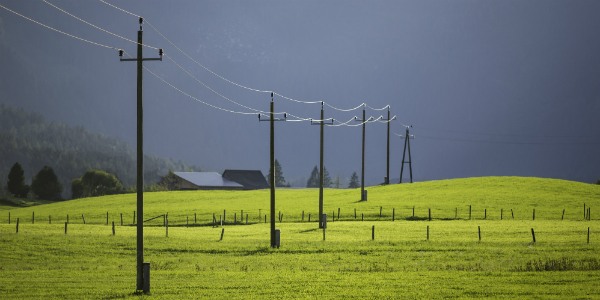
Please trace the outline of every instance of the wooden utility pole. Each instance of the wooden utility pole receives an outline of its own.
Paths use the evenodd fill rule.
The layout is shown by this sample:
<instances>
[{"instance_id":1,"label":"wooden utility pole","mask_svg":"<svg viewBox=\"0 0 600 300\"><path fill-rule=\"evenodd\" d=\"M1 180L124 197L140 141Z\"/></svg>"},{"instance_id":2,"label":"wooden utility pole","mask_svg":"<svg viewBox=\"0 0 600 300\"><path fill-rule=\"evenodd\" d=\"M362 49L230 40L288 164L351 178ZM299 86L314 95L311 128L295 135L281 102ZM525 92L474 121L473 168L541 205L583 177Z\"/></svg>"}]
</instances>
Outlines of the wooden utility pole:
<instances>
[{"instance_id":1,"label":"wooden utility pole","mask_svg":"<svg viewBox=\"0 0 600 300\"><path fill-rule=\"evenodd\" d=\"M143 231L143 181L143 75L143 61L156 60L162 61L163 50L159 49L160 58L143 58L143 18L139 18L140 29L138 32L137 58L125 59L121 57L120 61L137 61L137 290L144 290L144 286L150 286L143 283L149 282L149 278L144 278L143 273L144 254ZM123 50L119 50L119 56L123 57Z\"/></svg>"},{"instance_id":2,"label":"wooden utility pole","mask_svg":"<svg viewBox=\"0 0 600 300\"><path fill-rule=\"evenodd\" d=\"M387 120L384 119L384 121L387 121L387 164L386 175L384 183L389 185L390 181L390 174L389 176L390 170L390 124L391 120L395 119L395 117L391 119L390 118L390 106L388 105L388 112Z\"/></svg>"},{"instance_id":3,"label":"wooden utility pole","mask_svg":"<svg viewBox=\"0 0 600 300\"><path fill-rule=\"evenodd\" d=\"M269 182L271 190L270 197L270 212L271 210L270 219L270 237L271 247L277 247L276 241L275 226L275 165L274 134L274 121L285 121L286 116L284 113L284 119L276 119L274 116L274 105L273 96L275 95L271 92L270 113L270 118L267 120L270 121L270 171ZM259 113L258 117L260 121L268 121L265 119L261 119L261 115Z\"/></svg>"},{"instance_id":4,"label":"wooden utility pole","mask_svg":"<svg viewBox=\"0 0 600 300\"><path fill-rule=\"evenodd\" d=\"M312 123L314 122L311 118L311 125L320 125L320 168L319 189L319 228L323 228L323 196L324 174L324 127L325 123L324 114L324 107L323 109L324 102L321 102L322 106L321 111L321 117L320 121ZM326 124L333 124L333 119L331 119L331 123Z\"/></svg>"},{"instance_id":5,"label":"wooden utility pole","mask_svg":"<svg viewBox=\"0 0 600 300\"><path fill-rule=\"evenodd\" d=\"M365 163L365 132L366 124L369 120L366 120L365 109L365 105L363 105L363 115L362 120L359 120L355 118L356 121L360 121L363 122L362 127L362 158L361 179L361 201L365 200L364 195L364 183Z\"/></svg>"}]
</instances>

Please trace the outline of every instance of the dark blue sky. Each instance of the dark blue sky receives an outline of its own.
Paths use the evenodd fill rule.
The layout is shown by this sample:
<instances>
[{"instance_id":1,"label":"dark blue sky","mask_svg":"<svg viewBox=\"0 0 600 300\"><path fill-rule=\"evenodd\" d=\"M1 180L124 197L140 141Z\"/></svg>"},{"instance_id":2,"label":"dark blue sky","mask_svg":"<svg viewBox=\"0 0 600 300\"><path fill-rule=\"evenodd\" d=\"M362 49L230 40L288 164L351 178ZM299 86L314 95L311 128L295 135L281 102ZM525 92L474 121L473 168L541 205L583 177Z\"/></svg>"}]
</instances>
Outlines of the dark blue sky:
<instances>
[{"instance_id":1,"label":"dark blue sky","mask_svg":"<svg viewBox=\"0 0 600 300\"><path fill-rule=\"evenodd\" d=\"M254 89L269 90L301 101L324 101L335 107L347 109L366 103L375 109L390 105L399 122L392 122L392 132L405 134L400 123L413 125L411 145L414 177L416 181L479 176L537 176L592 182L600 177L598 150L600 143L600 1L147 1L106 1L143 17L194 60L226 79ZM136 78L135 63L119 62L118 51L86 43L42 27L0 8L3 29L2 43L13 51L12 57L23 67L19 70L0 69L0 76L16 81L0 89L0 102L43 113L46 119L84 127L129 141L135 148L135 118ZM221 173L225 169L259 169L267 174L269 151L269 126L254 115L234 114L214 109L185 96L145 71L145 151L181 159ZM280 122L276 124L276 154L286 178L301 182L319 162L319 129L308 122ZM123 49L135 56L136 45L82 23L42 1L0 0L1 5L62 31L100 44ZM270 94L246 90L215 76L184 56L146 24L144 28L144 44L164 49L167 54L199 80L223 96L249 107L268 111ZM347 179L355 170L360 176L362 127L330 127L325 130L325 164L331 175ZM93 24L129 39L137 38L137 18L97 1L47 0L53 4ZM246 112L253 112L224 99L185 74L169 60L145 63L150 70L197 99L225 109ZM367 124L366 183L381 183L385 175L386 123ZM321 105L297 103L275 96L275 109L306 118L319 118ZM403 140L391 134L391 178L399 178ZM348 113L325 107L325 116L345 121L362 113L362 108ZM387 112L367 109L367 116L377 117ZM157 50L145 48L145 57L157 57Z\"/></svg>"}]
</instances>

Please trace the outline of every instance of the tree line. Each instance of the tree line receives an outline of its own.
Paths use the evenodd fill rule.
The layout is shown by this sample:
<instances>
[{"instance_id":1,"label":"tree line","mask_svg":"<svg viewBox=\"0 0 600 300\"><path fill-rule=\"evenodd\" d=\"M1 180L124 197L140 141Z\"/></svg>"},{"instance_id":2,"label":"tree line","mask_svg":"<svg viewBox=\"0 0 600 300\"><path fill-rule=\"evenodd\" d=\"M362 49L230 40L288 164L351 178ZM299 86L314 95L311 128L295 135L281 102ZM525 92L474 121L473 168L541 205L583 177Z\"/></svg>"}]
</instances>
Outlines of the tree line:
<instances>
[{"instance_id":1,"label":"tree line","mask_svg":"<svg viewBox=\"0 0 600 300\"><path fill-rule=\"evenodd\" d=\"M324 172L323 186L329 188L343 188L343 183L338 174L334 180L332 180L326 167L324 167ZM275 187L290 187L290 183L287 183L283 175L282 166L276 158L275 161ZM312 171L307 181L306 188L319 188L320 175L319 170L317 166L315 166ZM356 172L353 172L349 183L347 187L351 189L361 187ZM265 177L269 183L269 181L271 172L269 167L269 172Z\"/></svg>"},{"instance_id":2,"label":"tree line","mask_svg":"<svg viewBox=\"0 0 600 300\"><path fill-rule=\"evenodd\" d=\"M59 182L63 186L62 197L66 199L71 198L71 181L76 178L80 178L87 170L100 170L114 175L122 185L124 189L130 189L136 185L136 155L128 143L116 138L94 133L81 126L72 127L54 122L47 123L42 115L34 112L30 113L21 108L15 108L0 103L0 151L0 178L4 178L1 182L6 183L7 175L15 162L19 162L24 171L25 182L31 184L36 174L45 166L52 168ZM200 167L169 158L163 158L150 154L144 156L144 187L158 188L156 185L169 170L180 171L200 171Z\"/></svg>"}]
</instances>

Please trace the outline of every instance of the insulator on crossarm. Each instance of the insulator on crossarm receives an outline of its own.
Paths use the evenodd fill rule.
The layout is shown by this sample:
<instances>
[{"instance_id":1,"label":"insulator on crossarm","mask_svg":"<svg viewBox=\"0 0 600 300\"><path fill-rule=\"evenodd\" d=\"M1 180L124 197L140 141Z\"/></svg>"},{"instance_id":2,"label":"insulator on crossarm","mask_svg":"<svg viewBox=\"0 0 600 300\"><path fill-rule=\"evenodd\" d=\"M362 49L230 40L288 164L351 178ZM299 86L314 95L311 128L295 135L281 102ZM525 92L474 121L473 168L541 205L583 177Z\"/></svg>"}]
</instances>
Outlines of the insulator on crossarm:
<instances>
[{"instance_id":1,"label":"insulator on crossarm","mask_svg":"<svg viewBox=\"0 0 600 300\"><path fill-rule=\"evenodd\" d=\"M119 56L122 57L123 57L124 51L121 49L119 49Z\"/></svg>"},{"instance_id":2,"label":"insulator on crossarm","mask_svg":"<svg viewBox=\"0 0 600 300\"><path fill-rule=\"evenodd\" d=\"M162 56L164 55L164 53L163 49L159 49L159 55Z\"/></svg>"}]
</instances>

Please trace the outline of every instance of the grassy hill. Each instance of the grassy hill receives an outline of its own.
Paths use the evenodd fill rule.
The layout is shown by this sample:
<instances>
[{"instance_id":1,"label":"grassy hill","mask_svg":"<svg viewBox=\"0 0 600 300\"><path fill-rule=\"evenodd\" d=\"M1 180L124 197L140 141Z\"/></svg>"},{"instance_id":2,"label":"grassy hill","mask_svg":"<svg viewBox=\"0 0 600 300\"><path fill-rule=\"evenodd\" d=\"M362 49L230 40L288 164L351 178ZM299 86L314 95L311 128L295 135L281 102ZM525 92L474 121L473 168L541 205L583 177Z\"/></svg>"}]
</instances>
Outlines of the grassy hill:
<instances>
[{"instance_id":1,"label":"grassy hill","mask_svg":"<svg viewBox=\"0 0 600 300\"><path fill-rule=\"evenodd\" d=\"M583 219L583 206L592 207L592 219L596 215L594 210L600 206L600 186L563 180L515 177L482 177L368 187L368 201L360 201L360 189L352 190L324 189L324 211L330 218L334 211L337 219L339 207L341 220L354 220L354 208L359 221L364 214L365 220L391 220L395 211L394 219L420 219L427 217L430 207L433 219L469 219L469 205L472 219L500 219L503 209L503 219L512 218L511 209L515 219L532 220L534 208L537 220L556 220L562 218L562 210L565 209L564 219L576 220ZM225 222L233 222L234 212L239 222L242 209L249 217L249 222L258 222L259 215L264 223L264 215L270 212L270 190L251 191L185 191L144 193L145 216L151 217L168 213L171 224L184 224L187 216L193 220L195 213L197 223L204 224L211 222L213 214L221 215L226 211ZM50 214L53 220L65 222L67 213L71 215L70 222L82 222L81 215L86 216L86 222L101 224L106 222L106 213L109 212L109 221L120 221L120 213L124 214L125 224L133 223L133 212L136 208L136 194L125 194L81 199L20 208L0 204L0 223L6 223L9 211L12 219L19 217L29 221L34 211L37 218L47 219ZM282 212L284 222L301 222L303 210L307 222L309 213L313 222L318 213L318 189L277 189L276 194L276 213ZM413 206L416 214L413 218Z\"/></svg>"},{"instance_id":2,"label":"grassy hill","mask_svg":"<svg viewBox=\"0 0 600 300\"><path fill-rule=\"evenodd\" d=\"M141 299L244 298L393 299L501 298L506 299L590 299L600 297L596 284L600 279L600 227L595 212L600 203L600 186L553 179L506 177L486 177L370 187L368 202L358 202L360 190L325 190L325 211L329 213L340 208L342 222L329 222L325 240L315 221L319 190L277 190L277 210L284 214L283 222L276 225L281 231L281 248L269 248L269 224L258 223L259 208L263 216L269 207L269 191L201 191L145 193L145 210L147 218L168 212L171 228L162 228L162 218L149 222L144 231L144 258L151 263L151 295L142 296L135 292L136 260L136 226L119 226L121 212L126 225L132 223L136 195L107 196L54 203L0 205L0 298L25 299ZM209 224L213 213L222 215L227 210L226 226L185 226L188 217L192 225L195 212L198 225ZM251 216L249 226L231 225L233 213L241 214L242 209ZM592 221L583 221L583 203L592 208ZM105 225L107 211L110 221L116 221L116 235L112 235L112 227ZM70 217L67 235L64 223L67 213ZM432 207L432 221L423 221ZM468 220L468 205L472 205L472 219ZM504 220L500 221L500 208L505 210ZM532 241L531 229L535 229L536 242ZM16 234L15 218L21 221ZM392 209L396 209L396 220L392 221ZM309 213L313 216L311 224L306 222ZM360 221L354 221L354 207ZM300 222L303 209L305 213L305 222ZM532 221L532 211L535 207L536 219ZM52 215L52 224L48 224L48 215ZM9 212L13 223L7 224ZM30 223L35 211L35 224ZM560 222L564 208L566 217ZM82 225L82 213L87 223Z\"/></svg>"}]
</instances>

